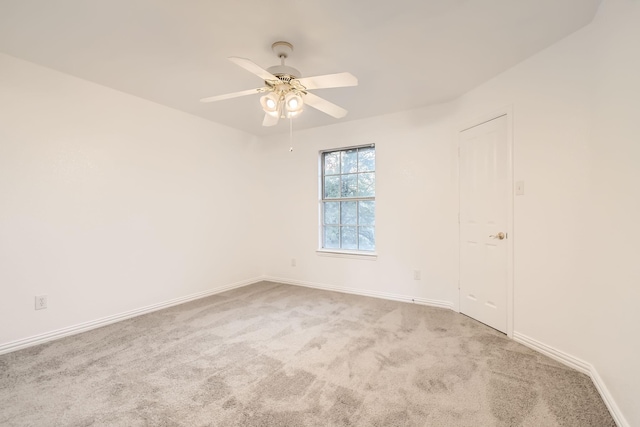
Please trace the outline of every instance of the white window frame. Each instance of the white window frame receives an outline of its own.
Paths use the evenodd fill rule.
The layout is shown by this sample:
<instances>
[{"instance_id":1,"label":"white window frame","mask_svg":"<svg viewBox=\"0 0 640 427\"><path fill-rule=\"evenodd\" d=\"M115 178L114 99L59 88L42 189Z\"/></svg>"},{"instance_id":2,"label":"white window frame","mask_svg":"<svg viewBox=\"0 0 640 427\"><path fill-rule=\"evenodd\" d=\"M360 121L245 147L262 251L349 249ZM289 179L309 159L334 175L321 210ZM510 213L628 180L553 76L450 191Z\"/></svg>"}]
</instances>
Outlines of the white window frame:
<instances>
[{"instance_id":1,"label":"white window frame","mask_svg":"<svg viewBox=\"0 0 640 427\"><path fill-rule=\"evenodd\" d=\"M364 145L341 147L323 150L319 152L318 164L319 198L318 206L319 218L318 247L317 251L318 255L327 256L333 256L350 258L375 260L377 257L377 234L376 232L375 249L371 251L354 249L330 248L324 248L324 202L375 201L375 190L373 196L362 197L324 198L324 179L325 175L324 166L324 156L326 153L339 152L363 148L375 148L375 144L364 144ZM376 159L376 168L372 172L375 174L377 182L377 157ZM375 232L376 226L374 223L373 227Z\"/></svg>"}]
</instances>

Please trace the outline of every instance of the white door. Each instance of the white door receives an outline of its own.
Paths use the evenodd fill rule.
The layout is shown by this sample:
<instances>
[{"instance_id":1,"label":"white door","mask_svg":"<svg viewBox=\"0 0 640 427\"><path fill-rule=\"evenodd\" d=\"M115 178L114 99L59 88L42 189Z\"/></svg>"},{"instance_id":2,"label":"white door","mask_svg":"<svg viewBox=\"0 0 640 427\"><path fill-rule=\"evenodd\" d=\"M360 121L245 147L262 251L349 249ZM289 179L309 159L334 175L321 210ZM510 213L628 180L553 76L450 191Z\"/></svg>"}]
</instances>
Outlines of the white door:
<instances>
[{"instance_id":1,"label":"white door","mask_svg":"<svg viewBox=\"0 0 640 427\"><path fill-rule=\"evenodd\" d=\"M507 236L509 193L509 157L507 131L507 116L502 116L460 132L460 165L460 311L502 332L507 332L508 254Z\"/></svg>"}]
</instances>

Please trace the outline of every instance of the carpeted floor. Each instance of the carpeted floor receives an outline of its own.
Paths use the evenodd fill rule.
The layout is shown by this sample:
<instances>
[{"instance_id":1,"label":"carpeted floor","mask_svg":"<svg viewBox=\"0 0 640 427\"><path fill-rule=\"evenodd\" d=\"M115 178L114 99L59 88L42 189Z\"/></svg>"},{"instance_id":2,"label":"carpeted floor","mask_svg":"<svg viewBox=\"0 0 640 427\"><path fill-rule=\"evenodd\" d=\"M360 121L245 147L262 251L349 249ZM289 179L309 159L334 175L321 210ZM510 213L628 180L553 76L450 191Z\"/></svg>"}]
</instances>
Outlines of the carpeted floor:
<instances>
[{"instance_id":1,"label":"carpeted floor","mask_svg":"<svg viewBox=\"0 0 640 427\"><path fill-rule=\"evenodd\" d=\"M262 282L42 345L0 356L0 426L363 426L550 426L616 426L589 378L519 344L488 327L448 310L272 283Z\"/></svg>"}]
</instances>

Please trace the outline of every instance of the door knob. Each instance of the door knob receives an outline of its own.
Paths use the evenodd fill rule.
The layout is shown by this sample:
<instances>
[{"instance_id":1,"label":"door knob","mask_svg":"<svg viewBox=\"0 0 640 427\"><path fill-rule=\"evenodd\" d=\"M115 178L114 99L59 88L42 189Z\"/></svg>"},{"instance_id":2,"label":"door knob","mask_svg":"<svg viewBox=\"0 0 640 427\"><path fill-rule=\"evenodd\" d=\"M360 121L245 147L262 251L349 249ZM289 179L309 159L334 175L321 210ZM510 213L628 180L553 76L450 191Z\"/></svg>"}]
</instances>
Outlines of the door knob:
<instances>
[{"instance_id":1,"label":"door knob","mask_svg":"<svg viewBox=\"0 0 640 427\"><path fill-rule=\"evenodd\" d=\"M495 239L503 240L506 236L505 233L501 232L500 232L495 235L491 235L488 237Z\"/></svg>"}]
</instances>

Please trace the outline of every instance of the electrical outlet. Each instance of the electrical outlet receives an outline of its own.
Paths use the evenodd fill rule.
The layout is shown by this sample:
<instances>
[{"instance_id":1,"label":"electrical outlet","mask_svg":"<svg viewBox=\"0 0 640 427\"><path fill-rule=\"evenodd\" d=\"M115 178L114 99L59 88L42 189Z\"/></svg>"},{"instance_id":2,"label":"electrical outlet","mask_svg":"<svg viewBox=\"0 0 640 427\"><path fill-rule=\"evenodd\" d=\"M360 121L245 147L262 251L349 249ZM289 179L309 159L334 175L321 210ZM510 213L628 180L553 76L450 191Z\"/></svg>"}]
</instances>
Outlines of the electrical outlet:
<instances>
[{"instance_id":1,"label":"electrical outlet","mask_svg":"<svg viewBox=\"0 0 640 427\"><path fill-rule=\"evenodd\" d=\"M40 296L35 296L35 310L47 309L47 295L38 295Z\"/></svg>"},{"instance_id":2,"label":"electrical outlet","mask_svg":"<svg viewBox=\"0 0 640 427\"><path fill-rule=\"evenodd\" d=\"M297 262L295 258L292 258L291 261L291 267L296 267L297 263Z\"/></svg>"},{"instance_id":3,"label":"electrical outlet","mask_svg":"<svg viewBox=\"0 0 640 427\"><path fill-rule=\"evenodd\" d=\"M419 270L414 270L413 272L413 276L414 280L420 280L421 278L421 271Z\"/></svg>"}]
</instances>

